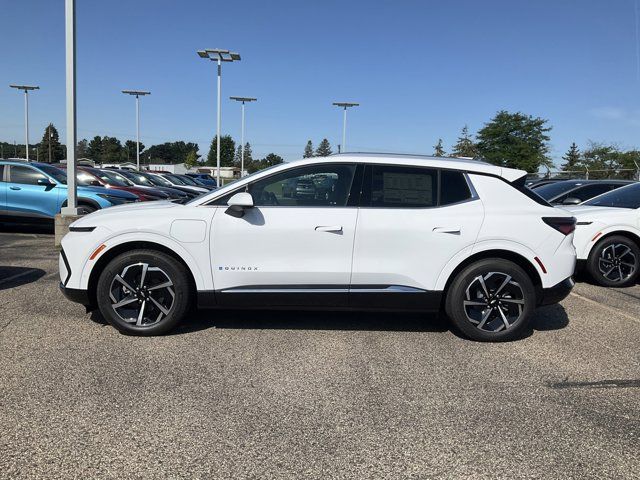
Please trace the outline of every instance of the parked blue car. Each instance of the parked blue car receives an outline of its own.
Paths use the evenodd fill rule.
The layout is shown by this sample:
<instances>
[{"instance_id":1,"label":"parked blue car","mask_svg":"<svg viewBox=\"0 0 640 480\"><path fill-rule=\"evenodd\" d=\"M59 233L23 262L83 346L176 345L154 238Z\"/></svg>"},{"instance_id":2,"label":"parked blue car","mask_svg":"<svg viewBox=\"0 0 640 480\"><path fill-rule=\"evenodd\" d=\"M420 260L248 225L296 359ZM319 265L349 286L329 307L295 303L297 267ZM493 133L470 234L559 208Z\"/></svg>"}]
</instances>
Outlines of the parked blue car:
<instances>
[{"instance_id":1,"label":"parked blue car","mask_svg":"<svg viewBox=\"0 0 640 480\"><path fill-rule=\"evenodd\" d=\"M217 187L217 183L215 179L211 175L204 173L186 173L186 175L195 179L203 184L208 187L218 188Z\"/></svg>"},{"instance_id":2,"label":"parked blue car","mask_svg":"<svg viewBox=\"0 0 640 480\"><path fill-rule=\"evenodd\" d=\"M44 163L11 161L0 160L0 220L22 222L43 219L52 219L66 204L67 197L66 172L53 166ZM87 214L99 209L121 204L138 201L138 197L128 192L100 187L78 185L77 191L78 210L82 214Z\"/></svg>"}]
</instances>

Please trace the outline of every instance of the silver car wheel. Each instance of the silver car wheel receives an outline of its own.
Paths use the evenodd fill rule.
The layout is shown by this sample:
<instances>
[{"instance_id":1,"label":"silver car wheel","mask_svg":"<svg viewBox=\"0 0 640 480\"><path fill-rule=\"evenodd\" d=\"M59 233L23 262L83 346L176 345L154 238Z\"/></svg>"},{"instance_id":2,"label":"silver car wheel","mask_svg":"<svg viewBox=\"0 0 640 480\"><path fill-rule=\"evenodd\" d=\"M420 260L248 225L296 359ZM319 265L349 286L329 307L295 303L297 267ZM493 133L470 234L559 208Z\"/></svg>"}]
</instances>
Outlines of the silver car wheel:
<instances>
[{"instance_id":1,"label":"silver car wheel","mask_svg":"<svg viewBox=\"0 0 640 480\"><path fill-rule=\"evenodd\" d=\"M499 332L510 328L516 323L523 313L525 302L523 291L520 286L510 275L500 272L490 272L484 275L479 275L473 279L467 288L465 297L463 301L464 309L467 319L479 329L488 332Z\"/></svg>"},{"instance_id":2,"label":"silver car wheel","mask_svg":"<svg viewBox=\"0 0 640 480\"><path fill-rule=\"evenodd\" d=\"M623 244L611 244L603 249L598 260L598 268L603 277L612 282L622 282L632 276L636 270L636 257L631 248Z\"/></svg>"},{"instance_id":3,"label":"silver car wheel","mask_svg":"<svg viewBox=\"0 0 640 480\"><path fill-rule=\"evenodd\" d=\"M173 283L167 274L161 269L145 263L139 263L126 266L120 274L115 276L110 285L109 294L112 308L121 320L139 327L148 327L156 324L170 313L175 301L175 293L173 287Z\"/></svg>"}]
</instances>

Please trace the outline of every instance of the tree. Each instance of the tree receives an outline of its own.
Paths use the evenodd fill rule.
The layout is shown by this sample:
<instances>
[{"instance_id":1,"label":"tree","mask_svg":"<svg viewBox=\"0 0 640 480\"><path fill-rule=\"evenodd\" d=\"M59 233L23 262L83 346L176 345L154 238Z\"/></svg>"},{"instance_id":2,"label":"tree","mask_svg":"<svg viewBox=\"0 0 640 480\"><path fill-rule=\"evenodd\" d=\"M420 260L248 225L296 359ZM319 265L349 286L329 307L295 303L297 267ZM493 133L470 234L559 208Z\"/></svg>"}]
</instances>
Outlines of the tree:
<instances>
[{"instance_id":1,"label":"tree","mask_svg":"<svg viewBox=\"0 0 640 480\"><path fill-rule=\"evenodd\" d=\"M231 136L225 135L220 138L221 146L220 165L223 167L233 166L234 161L235 143ZM207 164L211 166L217 166L217 136L214 135L207 158Z\"/></svg>"},{"instance_id":2,"label":"tree","mask_svg":"<svg viewBox=\"0 0 640 480\"><path fill-rule=\"evenodd\" d=\"M451 155L454 157L458 157L477 158L477 149L472 136L469 133L467 125L465 125L462 129L457 141L453 147Z\"/></svg>"},{"instance_id":3,"label":"tree","mask_svg":"<svg viewBox=\"0 0 640 480\"><path fill-rule=\"evenodd\" d=\"M311 140L308 140L308 141L305 147L303 155L303 158L310 158L314 156L314 154L313 145Z\"/></svg>"},{"instance_id":4,"label":"tree","mask_svg":"<svg viewBox=\"0 0 640 480\"><path fill-rule=\"evenodd\" d=\"M477 134L478 141L477 146L479 155L488 162L501 166L526 170L527 172L534 173L542 166L552 166L552 163L547 155L549 150L548 143L550 139L547 134L551 129L547 124L547 120L530 116L519 112L511 113L503 110L498 112L492 120L487 123Z\"/></svg>"},{"instance_id":5,"label":"tree","mask_svg":"<svg viewBox=\"0 0 640 480\"><path fill-rule=\"evenodd\" d=\"M130 162L135 162L137 157L136 154L136 150L137 146L135 141L127 140L124 145L123 159ZM144 144L140 142L139 146L140 150L140 155L142 152L145 148Z\"/></svg>"},{"instance_id":6,"label":"tree","mask_svg":"<svg viewBox=\"0 0 640 480\"><path fill-rule=\"evenodd\" d=\"M117 163L122 161L124 152L123 147L119 139L114 137L104 136L102 139L102 151L103 157L101 160L102 163L107 162L115 162Z\"/></svg>"},{"instance_id":7,"label":"tree","mask_svg":"<svg viewBox=\"0 0 640 480\"><path fill-rule=\"evenodd\" d=\"M186 168L191 169L196 167L199 165L197 151L193 150L187 154L184 164Z\"/></svg>"},{"instance_id":8,"label":"tree","mask_svg":"<svg viewBox=\"0 0 640 480\"><path fill-rule=\"evenodd\" d=\"M283 163L284 159L280 156L274 153L270 153L264 158L260 160L254 160L248 163L245 163L247 171L250 173L253 173L268 167L279 164Z\"/></svg>"},{"instance_id":9,"label":"tree","mask_svg":"<svg viewBox=\"0 0 640 480\"><path fill-rule=\"evenodd\" d=\"M562 166L562 170L567 171L574 171L578 168L581 161L581 155L579 150L575 142L573 142L570 147L566 154L562 157L565 162Z\"/></svg>"},{"instance_id":10,"label":"tree","mask_svg":"<svg viewBox=\"0 0 640 480\"><path fill-rule=\"evenodd\" d=\"M102 156L102 137L96 135L89 143L87 149L87 156L91 159L97 162L101 162Z\"/></svg>"},{"instance_id":11,"label":"tree","mask_svg":"<svg viewBox=\"0 0 640 480\"><path fill-rule=\"evenodd\" d=\"M443 157L447 154L446 153L443 147L443 143L441 138L439 138L437 143L434 147L434 152L433 156L438 157Z\"/></svg>"},{"instance_id":12,"label":"tree","mask_svg":"<svg viewBox=\"0 0 640 480\"><path fill-rule=\"evenodd\" d=\"M65 148L60 144L58 131L54 125L51 123L44 129L43 137L39 145L38 144L40 158L44 159L45 162L54 163L64 159L66 155Z\"/></svg>"},{"instance_id":13,"label":"tree","mask_svg":"<svg viewBox=\"0 0 640 480\"><path fill-rule=\"evenodd\" d=\"M283 163L284 159L280 156L276 154L272 153L269 153L269 154L265 156L264 160L263 160L266 166L267 167L272 166Z\"/></svg>"},{"instance_id":14,"label":"tree","mask_svg":"<svg viewBox=\"0 0 640 480\"><path fill-rule=\"evenodd\" d=\"M320 143L317 149L316 148L315 156L322 157L328 156L332 154L332 152L331 147L329 142L325 137Z\"/></svg>"},{"instance_id":15,"label":"tree","mask_svg":"<svg viewBox=\"0 0 640 480\"><path fill-rule=\"evenodd\" d=\"M200 149L197 143L180 141L174 142L166 142L162 144L154 145L150 147L145 151L144 155L146 159L150 159L151 162L160 163L176 164L185 163L187 157L190 152L195 150L196 152Z\"/></svg>"},{"instance_id":16,"label":"tree","mask_svg":"<svg viewBox=\"0 0 640 480\"><path fill-rule=\"evenodd\" d=\"M77 141L76 150L76 154L77 158L86 158L88 155L88 141L85 139L83 139L78 142Z\"/></svg>"}]
</instances>

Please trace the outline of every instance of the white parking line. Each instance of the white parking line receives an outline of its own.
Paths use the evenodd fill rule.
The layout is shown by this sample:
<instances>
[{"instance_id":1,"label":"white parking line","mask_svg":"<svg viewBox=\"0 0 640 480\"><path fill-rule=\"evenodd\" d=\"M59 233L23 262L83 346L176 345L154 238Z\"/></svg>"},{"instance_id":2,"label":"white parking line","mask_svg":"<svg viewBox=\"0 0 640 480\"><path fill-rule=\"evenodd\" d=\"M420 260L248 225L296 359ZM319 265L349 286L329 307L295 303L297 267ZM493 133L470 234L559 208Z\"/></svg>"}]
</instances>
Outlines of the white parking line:
<instances>
[{"instance_id":1,"label":"white parking line","mask_svg":"<svg viewBox=\"0 0 640 480\"><path fill-rule=\"evenodd\" d=\"M30 269L28 270L20 273L1 280L0 279L0 284L6 283L8 282L24 276L32 273L37 271L37 269Z\"/></svg>"},{"instance_id":2,"label":"white parking line","mask_svg":"<svg viewBox=\"0 0 640 480\"><path fill-rule=\"evenodd\" d=\"M571 292L570 296L571 295L590 303L591 303L600 307L603 309L621 316L640 324L640 319L631 315L630 315L625 312L614 307L608 306L584 296L574 292Z\"/></svg>"}]
</instances>

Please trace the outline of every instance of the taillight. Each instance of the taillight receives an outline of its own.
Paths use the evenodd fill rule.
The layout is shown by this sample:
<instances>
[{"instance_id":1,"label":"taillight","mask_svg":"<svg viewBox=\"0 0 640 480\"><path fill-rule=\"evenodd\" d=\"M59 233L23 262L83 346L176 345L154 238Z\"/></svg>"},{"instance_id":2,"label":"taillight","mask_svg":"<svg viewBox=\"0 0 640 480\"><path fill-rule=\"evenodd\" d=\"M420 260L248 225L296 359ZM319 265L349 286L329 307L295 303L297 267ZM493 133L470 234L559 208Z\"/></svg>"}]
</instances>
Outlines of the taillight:
<instances>
[{"instance_id":1,"label":"taillight","mask_svg":"<svg viewBox=\"0 0 640 480\"><path fill-rule=\"evenodd\" d=\"M574 232L576 224L576 217L543 217L542 220L548 225L565 235L568 235Z\"/></svg>"}]
</instances>

